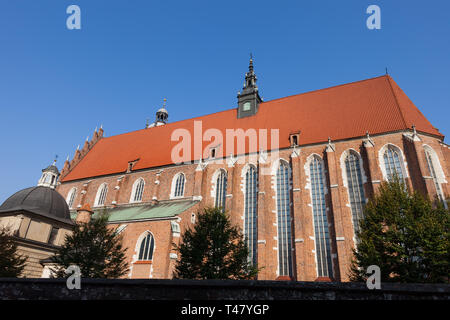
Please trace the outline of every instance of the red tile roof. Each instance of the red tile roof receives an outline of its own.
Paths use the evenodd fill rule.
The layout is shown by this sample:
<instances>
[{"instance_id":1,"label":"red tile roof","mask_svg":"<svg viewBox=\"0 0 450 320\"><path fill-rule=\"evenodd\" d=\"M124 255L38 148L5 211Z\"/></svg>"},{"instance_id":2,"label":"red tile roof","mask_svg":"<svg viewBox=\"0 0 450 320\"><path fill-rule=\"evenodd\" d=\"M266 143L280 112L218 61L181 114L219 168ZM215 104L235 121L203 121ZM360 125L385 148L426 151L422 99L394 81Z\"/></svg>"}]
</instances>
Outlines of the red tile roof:
<instances>
[{"instance_id":1,"label":"red tile roof","mask_svg":"<svg viewBox=\"0 0 450 320\"><path fill-rule=\"evenodd\" d=\"M269 129L279 129L280 148L289 147L289 134L301 131L299 144L303 145L324 142L331 136L332 141L364 136L368 130L371 135L408 129L415 125L418 131L438 136L443 138L442 134L428 121L389 75L383 76L306 93L273 100L261 103L258 111L254 116L238 119L236 108L199 117L167 124L162 126L145 129L100 139L87 154L62 180L62 182L103 175L126 172L129 161L140 159L132 169L135 170L172 164L171 150L179 142L170 140L173 130L180 128L187 129L193 135L194 121L202 121L203 134L209 128L219 129L225 138L226 129ZM204 149L210 142L205 141L202 145ZM193 151L190 159L194 160Z\"/></svg>"}]
</instances>

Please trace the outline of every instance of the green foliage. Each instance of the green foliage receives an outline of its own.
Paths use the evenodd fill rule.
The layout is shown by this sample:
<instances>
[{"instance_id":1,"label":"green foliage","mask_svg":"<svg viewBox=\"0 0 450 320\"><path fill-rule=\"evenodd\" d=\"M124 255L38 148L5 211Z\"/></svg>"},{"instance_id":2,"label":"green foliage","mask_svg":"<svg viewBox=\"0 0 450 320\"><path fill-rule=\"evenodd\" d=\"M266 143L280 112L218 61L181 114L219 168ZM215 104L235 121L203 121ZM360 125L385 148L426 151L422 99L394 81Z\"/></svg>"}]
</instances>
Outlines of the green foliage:
<instances>
[{"instance_id":1,"label":"green foliage","mask_svg":"<svg viewBox=\"0 0 450 320\"><path fill-rule=\"evenodd\" d=\"M17 245L12 236L8 227L2 227L0 230L0 277L18 277L22 274L27 258L17 254Z\"/></svg>"},{"instance_id":2,"label":"green foliage","mask_svg":"<svg viewBox=\"0 0 450 320\"><path fill-rule=\"evenodd\" d=\"M259 269L248 261L249 251L241 233L237 227L232 226L228 216L218 208L209 208L198 214L198 220L193 230L189 229L184 232L181 245L175 247L180 257L175 270L174 278L191 279L255 279Z\"/></svg>"},{"instance_id":3,"label":"green foliage","mask_svg":"<svg viewBox=\"0 0 450 320\"><path fill-rule=\"evenodd\" d=\"M56 254L52 258L52 262L58 265L59 269L54 271L57 277L66 277L65 270L71 265L77 265L80 269L82 277L91 278L118 278L128 272L128 265L125 254L126 250L122 245L122 236L115 233L117 231L107 226L108 217L105 211L99 217L95 219L91 219L89 223L80 223L76 225L71 235L66 236L65 243L61 246Z\"/></svg>"},{"instance_id":4,"label":"green foliage","mask_svg":"<svg viewBox=\"0 0 450 320\"><path fill-rule=\"evenodd\" d=\"M439 201L435 206L430 199L423 197L419 192L409 193L402 181L395 177L392 182L386 182L381 185L378 194L365 206L365 216L360 225L360 231L357 235L358 241L351 267L350 278L354 281L363 281L367 279L366 271L368 266L373 265L379 266L381 271L381 281L386 282L421 283L442 283L449 282L450 264L450 244L449 237L450 213Z\"/></svg>"}]
</instances>

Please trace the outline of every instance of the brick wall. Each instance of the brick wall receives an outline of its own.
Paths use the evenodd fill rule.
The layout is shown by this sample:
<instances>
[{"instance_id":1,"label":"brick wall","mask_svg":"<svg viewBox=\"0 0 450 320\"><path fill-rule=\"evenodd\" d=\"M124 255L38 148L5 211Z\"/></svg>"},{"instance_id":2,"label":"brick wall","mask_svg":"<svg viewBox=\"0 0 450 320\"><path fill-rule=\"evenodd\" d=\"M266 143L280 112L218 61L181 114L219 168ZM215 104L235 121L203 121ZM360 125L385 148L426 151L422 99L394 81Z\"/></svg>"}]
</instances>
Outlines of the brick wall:
<instances>
[{"instance_id":1,"label":"brick wall","mask_svg":"<svg viewBox=\"0 0 450 320\"><path fill-rule=\"evenodd\" d=\"M237 158L237 162L228 161L211 161L202 166L194 164L151 169L64 183L57 189L65 198L73 186L78 189L74 207L87 203L93 207L98 188L103 183L108 183L108 193L105 204L109 206L125 204L129 203L133 184L141 176L145 182L143 203L151 203L155 197L160 201L170 199L173 177L181 171L186 175L185 197L201 196L202 201L195 207L188 210L180 215L182 231L189 223L191 214L214 204L215 173L220 169L224 169L228 176L226 208L233 223L243 228L244 203L243 182L242 174L247 163L252 163L258 168L259 176L258 211L258 265L263 268L258 277L261 281L278 279L278 241L276 201L276 178L274 174L260 175L264 168L275 172L280 157L290 164L292 181L291 192L292 242L293 278L302 281L314 281L319 277L317 273L310 180L308 173L308 162L312 154L318 155L323 161L325 176L326 202L333 266L333 279L339 281L348 281L348 272L354 244L354 231L347 184L343 175L343 160L346 152L351 149L361 156L364 194L366 200L374 193L385 178L381 165L383 148L390 144L396 146L402 155L407 185L411 189L426 193L433 197L437 193L432 180L423 178L430 175L425 159L423 145L428 145L436 152L445 175L449 180L449 149L441 144L437 139L426 135L419 134L420 141L415 141L409 132L399 132L389 134L357 138L344 141L333 142L330 148L327 143L300 147L295 149L280 150L277 158L265 160L257 156ZM133 222L124 231L125 245L129 248L128 259L133 266L133 255L140 235L147 230L155 235L156 246L154 259L151 265L135 267L137 277L154 277L171 278L173 263L169 258L171 237L170 220L159 221ZM442 183L443 192L448 194L448 183Z\"/></svg>"}]
</instances>

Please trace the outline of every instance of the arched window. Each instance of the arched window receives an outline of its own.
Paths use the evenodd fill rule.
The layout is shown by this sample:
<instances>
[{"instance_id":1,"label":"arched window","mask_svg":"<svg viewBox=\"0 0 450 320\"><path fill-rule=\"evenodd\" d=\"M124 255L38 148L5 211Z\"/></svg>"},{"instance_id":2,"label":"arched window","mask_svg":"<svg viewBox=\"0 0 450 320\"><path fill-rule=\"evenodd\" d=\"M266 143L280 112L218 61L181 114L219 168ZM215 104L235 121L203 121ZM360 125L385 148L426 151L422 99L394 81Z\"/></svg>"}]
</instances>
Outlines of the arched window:
<instances>
[{"instance_id":1,"label":"arched window","mask_svg":"<svg viewBox=\"0 0 450 320\"><path fill-rule=\"evenodd\" d=\"M184 174L182 173L178 173L174 178L172 184L172 196L173 198L182 197L184 196L185 178Z\"/></svg>"},{"instance_id":2,"label":"arched window","mask_svg":"<svg viewBox=\"0 0 450 320\"><path fill-rule=\"evenodd\" d=\"M425 153L426 159L430 174L433 180L438 198L442 202L447 209L447 204L445 200L444 195L441 184L444 179L445 183L445 178L440 165L439 160L436 154L432 148L428 146L424 146Z\"/></svg>"},{"instance_id":3,"label":"arched window","mask_svg":"<svg viewBox=\"0 0 450 320\"><path fill-rule=\"evenodd\" d=\"M258 196L257 183L258 178L257 169L253 166L249 166L245 174L244 216L244 234L245 240L249 250L249 260L254 266L257 261L257 194Z\"/></svg>"},{"instance_id":4,"label":"arched window","mask_svg":"<svg viewBox=\"0 0 450 320\"><path fill-rule=\"evenodd\" d=\"M315 246L317 266L317 272L319 277L332 277L333 275L332 267L331 250L329 227L326 208L324 178L324 171L322 159L316 155L314 155L310 162L309 169L310 169L311 189L311 195L313 210L313 218L315 234Z\"/></svg>"},{"instance_id":5,"label":"arched window","mask_svg":"<svg viewBox=\"0 0 450 320\"><path fill-rule=\"evenodd\" d=\"M222 169L220 169L219 173L216 180L216 186L215 203L215 207L219 208L223 211L225 211L226 196L227 184L227 176L226 172Z\"/></svg>"},{"instance_id":6,"label":"arched window","mask_svg":"<svg viewBox=\"0 0 450 320\"><path fill-rule=\"evenodd\" d=\"M292 276L292 250L291 227L291 215L290 204L291 200L290 193L290 187L291 183L289 165L281 160L276 173L277 185L276 201L277 207L277 218L278 240L278 252L279 274L281 276Z\"/></svg>"},{"instance_id":7,"label":"arched window","mask_svg":"<svg viewBox=\"0 0 450 320\"><path fill-rule=\"evenodd\" d=\"M361 169L361 160L358 154L354 151L350 150L345 158L345 170L348 189L349 198L350 202L354 231L355 235L359 229L359 222L363 217L363 210L365 203L365 199Z\"/></svg>"},{"instance_id":8,"label":"arched window","mask_svg":"<svg viewBox=\"0 0 450 320\"><path fill-rule=\"evenodd\" d=\"M105 183L103 183L99 188L97 192L95 203L95 206L100 206L104 205L108 189L107 184Z\"/></svg>"},{"instance_id":9,"label":"arched window","mask_svg":"<svg viewBox=\"0 0 450 320\"><path fill-rule=\"evenodd\" d=\"M144 260L145 261L152 260L153 256L154 246L154 239L151 233L147 232L145 236L141 241L139 249L138 260L140 261Z\"/></svg>"},{"instance_id":10,"label":"arched window","mask_svg":"<svg viewBox=\"0 0 450 320\"><path fill-rule=\"evenodd\" d=\"M400 154L400 150L392 145L388 145L383 155L384 165L386 173L386 177L388 181L392 181L393 178L396 174L400 180L404 180L404 176L402 166L402 157Z\"/></svg>"},{"instance_id":11,"label":"arched window","mask_svg":"<svg viewBox=\"0 0 450 320\"><path fill-rule=\"evenodd\" d=\"M77 189L75 187L70 190L66 199L66 201L68 205L69 208L72 208L74 203L75 198Z\"/></svg>"},{"instance_id":12,"label":"arched window","mask_svg":"<svg viewBox=\"0 0 450 320\"><path fill-rule=\"evenodd\" d=\"M134 182L130 202L140 202L142 201L143 193L145 185L145 182L143 178L139 178Z\"/></svg>"}]
</instances>

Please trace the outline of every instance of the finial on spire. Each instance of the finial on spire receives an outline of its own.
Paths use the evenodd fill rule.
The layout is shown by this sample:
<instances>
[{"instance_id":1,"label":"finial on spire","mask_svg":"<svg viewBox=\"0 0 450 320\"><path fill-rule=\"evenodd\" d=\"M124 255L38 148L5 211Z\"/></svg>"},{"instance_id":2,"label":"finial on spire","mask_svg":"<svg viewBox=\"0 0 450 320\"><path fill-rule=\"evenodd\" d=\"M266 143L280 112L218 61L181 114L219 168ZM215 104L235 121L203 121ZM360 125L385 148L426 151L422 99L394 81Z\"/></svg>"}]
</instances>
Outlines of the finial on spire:
<instances>
[{"instance_id":1,"label":"finial on spire","mask_svg":"<svg viewBox=\"0 0 450 320\"><path fill-rule=\"evenodd\" d=\"M58 157L57 153L55 156L54 162L53 160L53 165L55 165L57 161Z\"/></svg>"},{"instance_id":2,"label":"finial on spire","mask_svg":"<svg viewBox=\"0 0 450 320\"><path fill-rule=\"evenodd\" d=\"M388 73L388 69L389 68L385 67L386 75L390 74Z\"/></svg>"},{"instance_id":3,"label":"finial on spire","mask_svg":"<svg viewBox=\"0 0 450 320\"><path fill-rule=\"evenodd\" d=\"M165 97L163 100L163 107L165 108L166 107L166 103L167 99Z\"/></svg>"}]
</instances>

